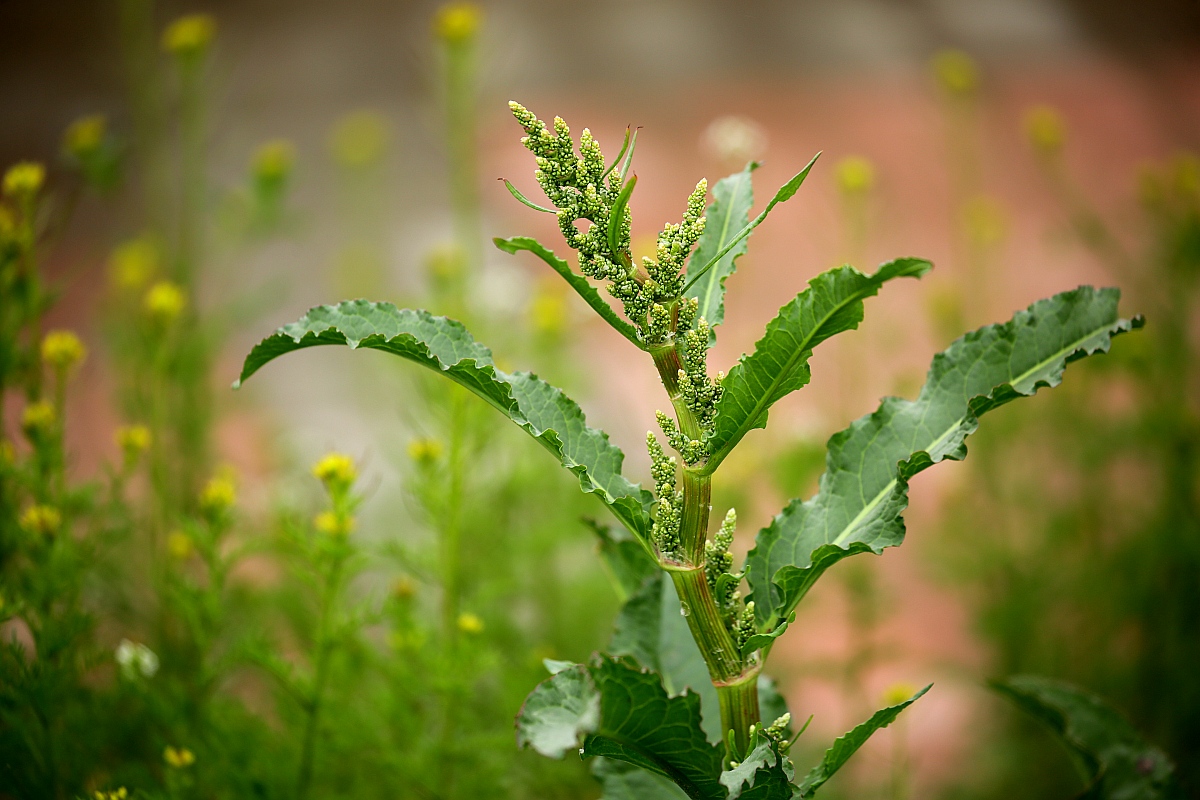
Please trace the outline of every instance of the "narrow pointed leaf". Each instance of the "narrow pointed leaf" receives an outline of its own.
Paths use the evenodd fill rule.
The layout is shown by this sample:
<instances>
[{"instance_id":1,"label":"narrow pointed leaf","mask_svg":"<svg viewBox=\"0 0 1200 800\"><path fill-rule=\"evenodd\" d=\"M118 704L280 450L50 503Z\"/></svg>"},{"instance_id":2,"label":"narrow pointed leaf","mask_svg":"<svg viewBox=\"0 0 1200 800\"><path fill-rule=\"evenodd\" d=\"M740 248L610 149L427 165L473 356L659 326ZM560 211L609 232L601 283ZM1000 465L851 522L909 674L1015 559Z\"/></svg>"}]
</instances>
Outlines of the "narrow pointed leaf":
<instances>
[{"instance_id":1,"label":"narrow pointed leaf","mask_svg":"<svg viewBox=\"0 0 1200 800\"><path fill-rule=\"evenodd\" d=\"M621 163L627 152L630 146L631 138L633 131L632 126L627 126L622 147L613 161L601 176L602 181Z\"/></svg>"},{"instance_id":2,"label":"narrow pointed leaf","mask_svg":"<svg viewBox=\"0 0 1200 800\"><path fill-rule=\"evenodd\" d=\"M629 258L621 247L621 235L628 211L628 204L637 183L637 175L633 174L624 184L610 212L606 234L611 253L615 259L629 267Z\"/></svg>"},{"instance_id":3,"label":"narrow pointed leaf","mask_svg":"<svg viewBox=\"0 0 1200 800\"><path fill-rule=\"evenodd\" d=\"M891 724L903 710L925 694L932 685L925 687L907 700L877 711L872 717L836 740L832 746L827 750L821 763L814 767L796 787L794 797L798 800L805 800L813 796L819 788L833 776L876 731Z\"/></svg>"},{"instance_id":4,"label":"narrow pointed leaf","mask_svg":"<svg viewBox=\"0 0 1200 800\"><path fill-rule=\"evenodd\" d=\"M512 196L524 205L534 210L545 213L555 214L557 213L554 209L541 206L527 199L509 180L501 179Z\"/></svg>"},{"instance_id":5,"label":"narrow pointed leaf","mask_svg":"<svg viewBox=\"0 0 1200 800\"><path fill-rule=\"evenodd\" d=\"M631 532L646 540L652 494L627 481L620 473L624 455L603 432L589 427L579 406L562 392L529 373L506 374L495 367L490 350L475 340L461 323L423 311L396 308L393 304L357 300L313 308L297 322L283 327L251 350L235 388L271 360L290 352L318 345L336 345L380 350L396 355L441 373L498 409L558 458L562 465L576 475L584 492L596 494Z\"/></svg>"},{"instance_id":6,"label":"narrow pointed leaf","mask_svg":"<svg viewBox=\"0 0 1200 800\"><path fill-rule=\"evenodd\" d=\"M747 251L748 236L735 243L733 239L749 223L749 212L753 204L753 194L751 174L760 164L751 162L742 170L718 181L712 191L713 201L706 210L706 226L688 263L687 279L697 276L710 261L714 263L686 292L687 296L697 299L699 307L698 315L706 320L711 327L721 324L724 318L724 305L725 281L736 269L735 260ZM731 242L735 245L718 258L716 256Z\"/></svg>"},{"instance_id":7,"label":"narrow pointed leaf","mask_svg":"<svg viewBox=\"0 0 1200 800\"><path fill-rule=\"evenodd\" d=\"M806 385L811 377L808 361L815 346L836 334L856 328L863 318L864 300L875 295L884 283L898 277L920 277L933 267L928 261L916 258L904 258L886 262L870 277L847 265L825 272L810 281L809 287L780 309L778 315L770 322L752 354L743 356L724 379L722 396L717 404L713 430L707 440L712 453L702 470L710 474L747 432L765 426L769 407L785 395Z\"/></svg>"},{"instance_id":8,"label":"narrow pointed leaf","mask_svg":"<svg viewBox=\"0 0 1200 800\"><path fill-rule=\"evenodd\" d=\"M703 263L693 272L689 264L688 281L684 289L685 295L710 270L714 268L719 261L747 238L756 227L764 221L772 209L779 203L791 199L796 193L819 157L818 152L804 168L785 183L775 194L761 213L732 236L708 261Z\"/></svg>"},{"instance_id":9,"label":"narrow pointed leaf","mask_svg":"<svg viewBox=\"0 0 1200 800\"><path fill-rule=\"evenodd\" d=\"M524 250L532 253L540 258L566 280L582 299L611 326L640 349L644 349L635 328L621 317L601 296L594 286L585 277L574 272L566 261L557 257L553 252L531 237L514 237L506 239L496 237L492 240L497 248L511 254Z\"/></svg>"},{"instance_id":10,"label":"narrow pointed leaf","mask_svg":"<svg viewBox=\"0 0 1200 800\"><path fill-rule=\"evenodd\" d=\"M925 386L915 401L887 397L876 412L859 419L828 441L826 473L821 478L818 493L808 501L793 500L757 537L756 546L748 556L748 580L763 626L787 617L824 570L844 557L861 552L880 552L903 541L905 530L902 514L907 505L908 481L913 475L945 459L960 460L966 456L965 438L977 429L980 415L1020 397L1031 396L1041 387L1059 385L1066 365L1089 354L1108 351L1113 336L1141 326L1141 319L1123 320L1117 314L1119 290L1084 287L1036 302L1006 323L987 326L964 336L934 358Z\"/></svg>"},{"instance_id":11,"label":"narrow pointed leaf","mask_svg":"<svg viewBox=\"0 0 1200 800\"><path fill-rule=\"evenodd\" d=\"M1035 676L1015 676L1005 680L992 682L992 687L1022 709L1050 727L1069 749L1087 783L1079 797L1088 800L1182 800L1185 796L1175 777L1175 766L1163 751L1150 743L1116 710L1099 697L1068 683Z\"/></svg>"}]
</instances>

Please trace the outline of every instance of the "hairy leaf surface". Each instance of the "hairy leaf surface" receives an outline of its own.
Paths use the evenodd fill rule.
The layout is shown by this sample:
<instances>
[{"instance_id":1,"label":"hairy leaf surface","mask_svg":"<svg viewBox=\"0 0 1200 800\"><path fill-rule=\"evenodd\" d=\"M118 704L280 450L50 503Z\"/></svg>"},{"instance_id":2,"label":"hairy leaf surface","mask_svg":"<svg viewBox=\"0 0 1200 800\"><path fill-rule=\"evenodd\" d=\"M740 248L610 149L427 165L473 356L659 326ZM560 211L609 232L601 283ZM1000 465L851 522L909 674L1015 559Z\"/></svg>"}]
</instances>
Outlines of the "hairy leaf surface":
<instances>
[{"instance_id":1,"label":"hairy leaf surface","mask_svg":"<svg viewBox=\"0 0 1200 800\"><path fill-rule=\"evenodd\" d=\"M751 162L742 170L718 181L712 191L713 201L706 210L706 226L688 263L687 278L693 279L706 264L715 260L711 268L687 289L686 296L697 299L699 307L698 314L714 327L724 321L724 307L725 281L736 269L735 260L747 251L748 236L735 243L734 238L749 223L749 212L753 204L753 194L751 173L760 165L756 162ZM718 253L732 243L733 247L717 258Z\"/></svg>"},{"instance_id":2,"label":"hairy leaf surface","mask_svg":"<svg viewBox=\"0 0 1200 800\"><path fill-rule=\"evenodd\" d=\"M798 800L805 800L813 796L819 788L833 776L876 731L891 724L903 710L925 694L931 686L927 686L908 699L878 711L870 718L836 740L826 752L820 764L814 767L796 787L794 797Z\"/></svg>"},{"instance_id":3,"label":"hairy leaf surface","mask_svg":"<svg viewBox=\"0 0 1200 800\"><path fill-rule=\"evenodd\" d=\"M1088 784L1079 797L1088 800L1182 800L1185 796L1175 778L1175 766L1164 752L1150 743L1117 711L1100 698L1068 683L1035 676L1016 676L992 683L993 687L1019 707L1050 727L1069 749Z\"/></svg>"},{"instance_id":4,"label":"hairy leaf surface","mask_svg":"<svg viewBox=\"0 0 1200 800\"><path fill-rule=\"evenodd\" d=\"M253 348L246 359L236 388L270 360L297 350L320 345L336 345L381 350L409 360L443 374L501 411L559 459L560 463L578 477L583 492L595 493L624 524L644 541L648 532L652 495L620 475L624 454L609 442L607 433L588 427L580 407L559 390L529 373L506 374L495 367L490 350L476 341L461 323L420 310L400 309L391 304L358 300L314 308L298 321L285 326Z\"/></svg>"},{"instance_id":5,"label":"hairy leaf surface","mask_svg":"<svg viewBox=\"0 0 1200 800\"><path fill-rule=\"evenodd\" d=\"M907 505L908 481L913 475L945 459L960 460L966 456L965 438L977 429L980 415L1020 397L1033 395L1040 387L1058 385L1067 364L1092 353L1108 351L1112 336L1141 326L1141 319L1123 320L1117 315L1118 290L1084 287L1033 303L1006 323L988 326L965 335L934 358L925 385L916 401L886 397L877 411L858 420L828 440L827 469L820 481L818 493L808 501L793 500L757 537L756 546L748 556L749 583L764 627L786 618L827 567L852 554L880 551L903 542L905 530L902 514Z\"/></svg>"},{"instance_id":6,"label":"hairy leaf surface","mask_svg":"<svg viewBox=\"0 0 1200 800\"><path fill-rule=\"evenodd\" d=\"M713 431L707 440L712 453L702 471L711 473L746 433L755 428L765 427L769 407L785 395L806 385L811 377L808 361L815 346L836 334L856 328L863 318L863 300L876 294L884 283L897 277L920 277L933 267L927 260L904 257L885 263L870 277L847 265L821 274L810 281L809 287L780 309L751 354L742 357L723 380L724 391L716 406Z\"/></svg>"}]
</instances>

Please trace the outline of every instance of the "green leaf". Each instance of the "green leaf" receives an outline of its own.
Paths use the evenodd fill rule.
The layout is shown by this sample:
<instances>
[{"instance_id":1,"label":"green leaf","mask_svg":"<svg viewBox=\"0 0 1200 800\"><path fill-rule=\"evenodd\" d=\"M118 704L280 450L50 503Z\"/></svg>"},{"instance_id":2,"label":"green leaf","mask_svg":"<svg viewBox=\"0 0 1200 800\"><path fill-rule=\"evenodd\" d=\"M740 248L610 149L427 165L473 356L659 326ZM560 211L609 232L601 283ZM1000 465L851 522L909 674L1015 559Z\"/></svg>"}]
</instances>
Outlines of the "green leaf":
<instances>
[{"instance_id":1,"label":"green leaf","mask_svg":"<svg viewBox=\"0 0 1200 800\"><path fill-rule=\"evenodd\" d=\"M579 406L559 390L529 373L506 374L495 367L489 349L475 341L461 323L423 311L400 309L391 304L358 300L314 308L298 321L283 327L254 347L246 359L236 388L270 360L297 350L320 345L335 345L381 350L409 360L443 374L498 409L559 459L562 465L576 475L584 492L596 494L622 523L644 542L648 534L652 495L620 475L624 454L608 441L606 433L588 427Z\"/></svg>"},{"instance_id":2,"label":"green leaf","mask_svg":"<svg viewBox=\"0 0 1200 800\"><path fill-rule=\"evenodd\" d=\"M611 326L640 349L644 349L644 345L639 339L635 328L621 317L601 296L587 278L574 272L566 261L557 257L554 253L531 237L514 237L506 239L496 237L492 241L498 249L513 254L523 250L535 254L562 276L581 298Z\"/></svg>"},{"instance_id":3,"label":"green leaf","mask_svg":"<svg viewBox=\"0 0 1200 800\"><path fill-rule=\"evenodd\" d=\"M836 334L856 328L863 318L863 300L876 294L884 283L897 277L920 277L933 267L927 260L903 257L883 264L874 275L868 276L849 266L833 269L815 277L806 289L785 305L768 325L752 354L743 356L724 379L722 395L716 406L713 431L706 440L712 453L702 471L710 474L747 432L766 426L768 408L783 396L806 385L811 377L808 361L815 346Z\"/></svg>"},{"instance_id":4,"label":"green leaf","mask_svg":"<svg viewBox=\"0 0 1200 800\"><path fill-rule=\"evenodd\" d=\"M820 156L818 152L807 165L780 188L757 217L743 227L724 244L707 262L703 262L694 272L689 265L688 274L689 279L684 288L684 295L710 270L714 268L726 254L730 252L749 236L753 229L763 222L771 210L780 202L784 202L794 196Z\"/></svg>"},{"instance_id":5,"label":"green leaf","mask_svg":"<svg viewBox=\"0 0 1200 800\"><path fill-rule=\"evenodd\" d=\"M598 757L593 760L592 772L603 786L602 800L687 800L687 795L672 781L658 774L621 761Z\"/></svg>"},{"instance_id":6,"label":"green leaf","mask_svg":"<svg viewBox=\"0 0 1200 800\"><path fill-rule=\"evenodd\" d=\"M736 269L735 260L746 252L748 243L746 236L717 259L717 253L721 252L748 223L753 200L751 173L760 165L752 161L742 170L718 181L712 191L713 201L706 210L706 226L688 263L687 278L692 279L711 261L714 265L691 286L685 295L697 299L699 307L698 314L714 327L723 322L725 281Z\"/></svg>"},{"instance_id":7,"label":"green leaf","mask_svg":"<svg viewBox=\"0 0 1200 800\"><path fill-rule=\"evenodd\" d=\"M622 229L626 221L628 212L628 204L637 182L637 176L635 172L624 184L611 209L606 233L609 246L614 259L629 268L630 264L629 256L623 248L621 239Z\"/></svg>"},{"instance_id":8,"label":"green leaf","mask_svg":"<svg viewBox=\"0 0 1200 800\"><path fill-rule=\"evenodd\" d=\"M1035 676L1016 676L991 683L992 687L1022 709L1050 727L1069 749L1088 784L1079 797L1089 800L1182 800L1185 796L1175 777L1175 766L1164 752L1148 742L1121 714L1098 697L1071 684Z\"/></svg>"},{"instance_id":9,"label":"green leaf","mask_svg":"<svg viewBox=\"0 0 1200 800\"><path fill-rule=\"evenodd\" d=\"M524 205L534 210L545 213L555 214L557 213L554 209L541 206L527 199L511 182L506 179L501 179L512 196Z\"/></svg>"},{"instance_id":10,"label":"green leaf","mask_svg":"<svg viewBox=\"0 0 1200 800\"><path fill-rule=\"evenodd\" d=\"M825 473L816 496L807 501L793 500L757 537L756 546L748 556L748 580L764 626L787 617L825 569L845 557L860 552L880 552L903 541L905 530L902 514L907 505L908 481L913 475L945 459L960 460L966 456L965 438L977 429L980 415L1020 397L1031 396L1041 387L1060 384L1066 364L1096 352L1107 352L1113 336L1141 326L1141 319L1121 320L1117 313L1119 290L1084 287L1036 302L1006 323L985 327L964 336L934 358L925 386L915 401L886 397L877 411L854 422L829 440Z\"/></svg>"},{"instance_id":11,"label":"green leaf","mask_svg":"<svg viewBox=\"0 0 1200 800\"><path fill-rule=\"evenodd\" d=\"M781 636L795 620L796 616L793 611L783 622L776 625L771 631L764 633L757 633L750 636L740 649L743 656L748 655L756 650L772 645L775 639Z\"/></svg>"},{"instance_id":12,"label":"green leaf","mask_svg":"<svg viewBox=\"0 0 1200 800\"><path fill-rule=\"evenodd\" d=\"M778 754L769 740L764 737L759 739L756 734L757 743L746 758L735 767L722 773L720 782L728 791L728 800L791 800L794 788L790 782L794 777L794 766L788 757Z\"/></svg>"},{"instance_id":13,"label":"green leaf","mask_svg":"<svg viewBox=\"0 0 1200 800\"><path fill-rule=\"evenodd\" d=\"M621 761L672 780L693 800L724 800L725 793L719 782L724 749L707 741L700 727L700 697L691 691L673 697L668 695L658 674L639 668L630 661L597 654L590 663L564 670L544 681L531 693L517 719L518 744L533 747L546 756L560 758L569 748L578 747L583 758L600 757Z\"/></svg>"},{"instance_id":14,"label":"green leaf","mask_svg":"<svg viewBox=\"0 0 1200 800\"><path fill-rule=\"evenodd\" d=\"M876 731L891 724L902 711L926 693L932 685L927 686L905 701L879 710L870 718L836 740L826 752L821 763L814 767L796 787L794 797L798 800L805 800L813 796L819 788L833 776Z\"/></svg>"},{"instance_id":15,"label":"green leaf","mask_svg":"<svg viewBox=\"0 0 1200 800\"><path fill-rule=\"evenodd\" d=\"M601 180L604 180L622 161L630 147L632 127L627 126L622 147L618 154L610 165L601 176Z\"/></svg>"},{"instance_id":16,"label":"green leaf","mask_svg":"<svg viewBox=\"0 0 1200 800\"><path fill-rule=\"evenodd\" d=\"M620 601L624 603L639 591L648 578L661 572L658 564L643 546L623 528L615 528L590 519L583 520L596 533L598 540L598 548L602 561L609 573Z\"/></svg>"}]
</instances>

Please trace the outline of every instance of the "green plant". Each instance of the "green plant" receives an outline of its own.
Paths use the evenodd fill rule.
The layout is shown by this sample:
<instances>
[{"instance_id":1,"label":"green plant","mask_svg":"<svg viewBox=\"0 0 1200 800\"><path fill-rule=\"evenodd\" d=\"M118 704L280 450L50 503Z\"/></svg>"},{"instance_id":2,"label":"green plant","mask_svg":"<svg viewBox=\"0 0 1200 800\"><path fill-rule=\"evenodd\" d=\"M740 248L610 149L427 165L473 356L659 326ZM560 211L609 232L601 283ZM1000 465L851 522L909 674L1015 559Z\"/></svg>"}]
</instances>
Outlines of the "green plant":
<instances>
[{"instance_id":1,"label":"green plant","mask_svg":"<svg viewBox=\"0 0 1200 800\"><path fill-rule=\"evenodd\" d=\"M863 301L895 277L921 277L932 265L919 258L896 259L868 276L847 265L818 276L768 324L764 338L726 374L707 375L707 351L724 316L724 286L750 234L776 204L793 197L812 167L812 161L777 192L758 216L750 220L752 165L718 183L706 213L703 180L689 198L683 221L660 232L656 256L634 265L630 255L630 197L638 179L629 171L637 138L631 134L610 166L587 128L576 147L565 121L555 118L552 132L515 102L510 108L527 133L522 143L537 156L537 181L555 208L538 206L509 184L513 196L536 210L555 214L569 246L579 252L579 273L532 238L496 239L501 250L532 252L558 272L602 318L653 361L675 413L655 415L666 440L680 458L668 456L653 433L647 435L656 492L634 485L620 473L623 456L603 432L590 428L576 403L530 373L504 373L459 322L427 313L362 300L315 308L251 350L236 386L279 355L322 344L381 350L430 368L478 395L546 447L619 520L626 531L606 534L607 555L629 596L610 649L584 664L548 662L553 675L531 693L518 720L518 741L554 757L576 747L584 757L605 757L597 768L609 796L647 796L647 781L671 795L667 777L691 798L806 796L813 794L875 730L886 725L926 690L880 711L833 744L821 763L800 778L786 753L794 737L788 713L772 716L782 705L759 677L773 644L793 620L795 607L825 570L847 556L901 544L909 478L936 462L965 457L965 441L985 412L1059 382L1067 363L1109 348L1111 337L1141 325L1117 316L1117 290L1084 287L1038 302L1006 323L971 332L934 359L927 384L915 402L892 397L830 440L826 473L814 498L792 501L760 534L743 570L734 572L729 551L737 519L731 509L715 536L709 538L711 480L723 460L748 432L765 426L771 404L808 383L811 349L862 321ZM626 318L603 299L587 278L607 281ZM737 589L744 577L751 593L744 601Z\"/></svg>"}]
</instances>

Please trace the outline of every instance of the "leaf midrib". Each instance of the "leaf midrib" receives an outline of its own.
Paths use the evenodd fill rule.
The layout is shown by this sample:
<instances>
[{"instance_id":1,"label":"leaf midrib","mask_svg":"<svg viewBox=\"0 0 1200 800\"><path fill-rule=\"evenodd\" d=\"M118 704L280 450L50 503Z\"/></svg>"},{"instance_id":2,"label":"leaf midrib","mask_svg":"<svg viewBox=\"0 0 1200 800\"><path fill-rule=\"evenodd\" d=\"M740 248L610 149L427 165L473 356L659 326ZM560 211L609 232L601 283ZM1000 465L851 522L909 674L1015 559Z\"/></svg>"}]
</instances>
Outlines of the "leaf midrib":
<instances>
[{"instance_id":1,"label":"leaf midrib","mask_svg":"<svg viewBox=\"0 0 1200 800\"><path fill-rule=\"evenodd\" d=\"M659 766L663 773L693 800L706 800L706 795L689 777L685 775L677 768L650 752L642 745L630 743L615 735L609 733L597 732L593 736L609 740L622 747L635 752Z\"/></svg>"},{"instance_id":2,"label":"leaf midrib","mask_svg":"<svg viewBox=\"0 0 1200 800\"><path fill-rule=\"evenodd\" d=\"M737 196L737 190L741 189L743 179L749 181L749 172L738 173L739 182L731 194L722 225L721 236L718 240L718 252L725 245L730 223L733 217L734 209L733 199ZM710 271L710 278L706 286L703 308L708 309L714 287L720 283L719 272L715 263ZM732 250L725 255L733 258Z\"/></svg>"}]
</instances>

